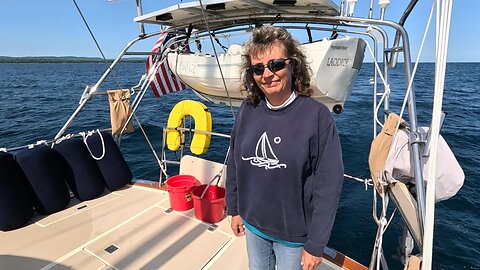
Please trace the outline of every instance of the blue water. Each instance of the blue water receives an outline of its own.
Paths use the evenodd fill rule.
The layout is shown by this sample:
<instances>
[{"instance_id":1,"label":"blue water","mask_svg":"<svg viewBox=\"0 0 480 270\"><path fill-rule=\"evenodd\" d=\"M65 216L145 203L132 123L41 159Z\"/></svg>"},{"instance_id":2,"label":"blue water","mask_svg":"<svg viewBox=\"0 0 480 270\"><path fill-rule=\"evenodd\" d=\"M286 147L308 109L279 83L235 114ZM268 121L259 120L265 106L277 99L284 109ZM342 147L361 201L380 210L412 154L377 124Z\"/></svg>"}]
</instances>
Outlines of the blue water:
<instances>
[{"instance_id":1,"label":"blue water","mask_svg":"<svg viewBox=\"0 0 480 270\"><path fill-rule=\"evenodd\" d=\"M476 259L480 257L480 164L478 139L480 135L480 63L448 63L447 68L444 109L448 114L441 132L452 149L464 170L466 177L464 186L455 197L437 204L434 249L434 269L479 269ZM10 148L24 145L44 139L52 139L74 110L86 85L93 85L105 70L104 64L0 64L0 147ZM335 116L342 143L346 174L369 179L368 162L368 153L372 136L372 92L369 80L373 74L372 64L365 64L361 70L351 98L346 102L344 113ZM365 191L363 184L346 179L344 186L339 210L331 240L329 245L368 266L376 230L376 226L372 219L372 190ZM191 98L197 99L191 91L180 94L173 94L156 100L150 92L146 96L137 115L156 149L160 152L162 141L162 129L166 124L166 116L170 110L185 94ZM134 133L125 136L122 142L122 150L136 178L159 179L159 169L139 128ZM110 127L107 96L96 96L88 106L83 110L67 133ZM424 63L419 66L415 82L417 104L420 124L427 126L432 107L431 100L433 93L433 64ZM144 71L144 64L125 63L116 72L118 83L114 80L109 81L107 87L113 89L129 87L137 84L137 80ZM232 120L230 108L206 103L212 113L214 130L218 132L229 133ZM395 255L398 238L401 232L400 219L398 213L385 235L384 246L386 256L389 260ZM216 139L205 157L223 163L224 155L222 150L229 142L225 139ZM402 82L403 67L401 65L390 73L392 85ZM392 99L392 111L398 112L402 90L395 87ZM403 269L399 262L390 264L390 269Z\"/></svg>"}]
</instances>

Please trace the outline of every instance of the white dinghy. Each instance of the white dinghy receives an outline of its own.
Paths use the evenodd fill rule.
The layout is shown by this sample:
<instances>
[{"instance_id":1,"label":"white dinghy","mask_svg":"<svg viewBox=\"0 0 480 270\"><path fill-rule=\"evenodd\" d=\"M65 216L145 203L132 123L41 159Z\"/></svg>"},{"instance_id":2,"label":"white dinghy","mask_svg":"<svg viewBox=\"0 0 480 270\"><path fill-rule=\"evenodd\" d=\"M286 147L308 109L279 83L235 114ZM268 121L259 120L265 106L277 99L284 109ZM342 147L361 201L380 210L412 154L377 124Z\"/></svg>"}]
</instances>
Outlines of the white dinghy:
<instances>
[{"instance_id":1,"label":"white dinghy","mask_svg":"<svg viewBox=\"0 0 480 270\"><path fill-rule=\"evenodd\" d=\"M350 95L359 70L362 65L366 44L362 39L351 37L330 40L326 39L302 45L304 49L312 71L311 84L314 90L313 97L328 106L330 110L339 113L343 111L343 105ZM210 54L197 53L172 52L168 54L168 64L173 73L205 100L212 102L229 104L228 96L234 106L238 106L247 95L240 90L241 73L239 69L241 62L242 46L237 44L231 44L225 54L218 54L219 69L216 57ZM225 83L222 79L222 72Z\"/></svg>"}]
</instances>

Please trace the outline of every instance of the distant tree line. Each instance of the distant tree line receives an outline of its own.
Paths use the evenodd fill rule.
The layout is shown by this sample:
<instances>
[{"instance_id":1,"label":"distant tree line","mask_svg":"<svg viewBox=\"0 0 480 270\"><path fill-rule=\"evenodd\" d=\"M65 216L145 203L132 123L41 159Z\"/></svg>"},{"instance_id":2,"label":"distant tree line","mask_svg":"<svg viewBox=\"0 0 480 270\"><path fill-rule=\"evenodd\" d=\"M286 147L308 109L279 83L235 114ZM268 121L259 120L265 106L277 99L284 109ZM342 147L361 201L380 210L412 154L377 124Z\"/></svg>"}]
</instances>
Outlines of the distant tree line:
<instances>
[{"instance_id":1,"label":"distant tree line","mask_svg":"<svg viewBox=\"0 0 480 270\"><path fill-rule=\"evenodd\" d=\"M0 56L0 63L102 63L105 61L101 58L91 57L68 57L70 56L64 57L16 57ZM133 58L129 58L127 59L123 59L122 62L126 62L143 63L147 59ZM110 63L114 61L111 58L106 60Z\"/></svg>"}]
</instances>

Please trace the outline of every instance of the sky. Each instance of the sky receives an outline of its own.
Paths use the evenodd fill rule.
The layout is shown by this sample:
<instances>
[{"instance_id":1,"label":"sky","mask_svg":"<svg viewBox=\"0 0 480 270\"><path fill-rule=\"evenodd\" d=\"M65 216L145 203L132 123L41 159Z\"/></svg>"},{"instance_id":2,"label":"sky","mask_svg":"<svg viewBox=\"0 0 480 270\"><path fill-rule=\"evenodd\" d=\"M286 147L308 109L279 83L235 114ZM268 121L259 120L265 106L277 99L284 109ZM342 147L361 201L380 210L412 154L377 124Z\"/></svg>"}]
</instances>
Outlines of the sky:
<instances>
[{"instance_id":1,"label":"sky","mask_svg":"<svg viewBox=\"0 0 480 270\"><path fill-rule=\"evenodd\" d=\"M0 0L0 56L76 56L97 57L101 56L74 4L73 0L50 0L46 1L30 0ZM127 43L138 35L139 27L133 20L136 15L135 0L76 0L107 58L114 58L124 48ZM480 62L480 32L477 19L480 14L480 0L453 0L453 9L449 43L448 62ZM434 0L419 0L416 8L412 13L405 26L410 32L410 38L412 46L412 60L416 59L430 10ZM393 0L385 13L389 20L397 21L409 1L405 0ZM145 13L177 4L180 0L143 0L143 8ZM355 15L366 16L370 0L358 0L355 11ZM434 61L434 53L421 53L420 61ZM433 49L434 23L428 37L433 41L427 42L426 49ZM159 31L159 26L149 26L146 31ZM374 15L378 17L378 6L375 1ZM143 49L148 50L154 44L143 44ZM340 0L332 0L339 5Z\"/></svg>"}]
</instances>

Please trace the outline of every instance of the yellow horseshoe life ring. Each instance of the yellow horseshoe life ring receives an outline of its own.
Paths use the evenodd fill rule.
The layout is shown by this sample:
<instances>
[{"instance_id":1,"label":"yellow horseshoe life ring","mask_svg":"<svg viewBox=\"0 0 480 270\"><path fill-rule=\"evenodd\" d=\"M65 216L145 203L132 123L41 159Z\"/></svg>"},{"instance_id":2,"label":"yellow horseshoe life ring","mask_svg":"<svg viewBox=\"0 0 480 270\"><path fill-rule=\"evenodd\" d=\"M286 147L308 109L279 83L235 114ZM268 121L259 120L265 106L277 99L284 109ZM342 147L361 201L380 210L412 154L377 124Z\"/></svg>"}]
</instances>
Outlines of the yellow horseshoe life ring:
<instances>
[{"instance_id":1,"label":"yellow horseshoe life ring","mask_svg":"<svg viewBox=\"0 0 480 270\"><path fill-rule=\"evenodd\" d=\"M211 115L206 106L200 102L192 100L183 100L176 104L169 115L167 126L169 128L176 128L182 126L185 118L188 115L194 117L195 129L211 132L212 128L212 124ZM206 153L210 142L211 135L199 132L195 132L192 139L190 147L191 152L198 155ZM182 135L181 131L175 130L167 130L166 138L168 150L169 149L173 151L178 151L180 148L182 140Z\"/></svg>"}]
</instances>

